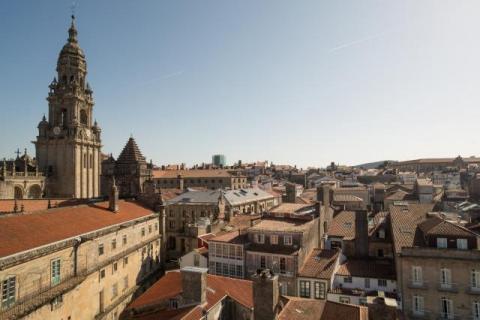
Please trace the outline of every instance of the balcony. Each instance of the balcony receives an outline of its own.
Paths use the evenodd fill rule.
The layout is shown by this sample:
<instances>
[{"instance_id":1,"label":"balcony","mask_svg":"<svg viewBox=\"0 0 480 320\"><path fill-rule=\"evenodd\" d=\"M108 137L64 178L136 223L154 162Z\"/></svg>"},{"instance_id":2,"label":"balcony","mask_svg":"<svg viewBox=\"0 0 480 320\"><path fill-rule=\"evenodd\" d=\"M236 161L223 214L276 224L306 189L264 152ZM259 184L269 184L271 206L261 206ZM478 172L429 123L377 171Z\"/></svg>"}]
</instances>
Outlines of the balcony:
<instances>
[{"instance_id":1,"label":"balcony","mask_svg":"<svg viewBox=\"0 0 480 320\"><path fill-rule=\"evenodd\" d=\"M467 287L465 291L466 291L466 293L474 295L480 295L480 287L474 287L468 286L470 287Z\"/></svg>"},{"instance_id":2,"label":"balcony","mask_svg":"<svg viewBox=\"0 0 480 320\"><path fill-rule=\"evenodd\" d=\"M425 281L415 281L411 280L407 283L407 287L411 289L428 289L428 283Z\"/></svg>"},{"instance_id":3,"label":"balcony","mask_svg":"<svg viewBox=\"0 0 480 320\"><path fill-rule=\"evenodd\" d=\"M436 318L439 320L460 320L461 318L461 317L452 313L443 313L443 312Z\"/></svg>"},{"instance_id":4,"label":"balcony","mask_svg":"<svg viewBox=\"0 0 480 320\"><path fill-rule=\"evenodd\" d=\"M409 319L419 319L417 320L431 319L431 312L426 310L424 310L420 312L414 311L409 311L408 314L409 315Z\"/></svg>"},{"instance_id":5,"label":"balcony","mask_svg":"<svg viewBox=\"0 0 480 320\"><path fill-rule=\"evenodd\" d=\"M458 291L458 284L454 283L440 283L439 285L438 283L437 289L438 291L447 292L457 293Z\"/></svg>"}]
</instances>

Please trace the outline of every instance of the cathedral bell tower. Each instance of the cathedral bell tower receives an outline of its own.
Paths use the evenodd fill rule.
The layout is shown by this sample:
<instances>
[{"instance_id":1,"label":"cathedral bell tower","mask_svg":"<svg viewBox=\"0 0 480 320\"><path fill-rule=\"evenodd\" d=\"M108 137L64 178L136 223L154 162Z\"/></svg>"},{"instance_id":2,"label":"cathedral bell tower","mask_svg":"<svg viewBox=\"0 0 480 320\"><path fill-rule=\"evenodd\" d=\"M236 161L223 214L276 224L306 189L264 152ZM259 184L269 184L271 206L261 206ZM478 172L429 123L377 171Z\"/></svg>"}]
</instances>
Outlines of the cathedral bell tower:
<instances>
[{"instance_id":1,"label":"cathedral bell tower","mask_svg":"<svg viewBox=\"0 0 480 320\"><path fill-rule=\"evenodd\" d=\"M49 105L48 120L44 117L38 126L39 133L35 142L37 159L39 167L47 176L46 195L50 197L90 198L99 196L99 191L101 136L101 130L93 119L93 107L94 103L90 86L86 81L87 69L85 56L78 43L74 16L72 16L71 26L68 31L69 36L59 55L56 69L57 75L49 86L49 93L47 99Z\"/></svg>"}]
</instances>

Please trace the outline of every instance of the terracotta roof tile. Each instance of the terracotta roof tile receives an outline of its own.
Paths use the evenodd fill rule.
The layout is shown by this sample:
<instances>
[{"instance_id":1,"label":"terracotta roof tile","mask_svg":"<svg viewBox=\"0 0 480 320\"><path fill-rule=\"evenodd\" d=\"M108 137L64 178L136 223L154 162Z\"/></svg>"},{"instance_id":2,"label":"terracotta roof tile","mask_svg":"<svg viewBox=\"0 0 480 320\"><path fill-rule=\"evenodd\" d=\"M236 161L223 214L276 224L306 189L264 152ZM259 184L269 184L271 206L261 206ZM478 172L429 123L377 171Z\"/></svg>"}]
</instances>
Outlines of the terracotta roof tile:
<instances>
[{"instance_id":1,"label":"terracotta roof tile","mask_svg":"<svg viewBox=\"0 0 480 320\"><path fill-rule=\"evenodd\" d=\"M223 178L238 177L235 176L227 170L219 169L194 169L190 170L153 170L152 172L154 178L177 178L180 174L184 178ZM238 176L239 178L242 176Z\"/></svg>"},{"instance_id":2,"label":"terracotta roof tile","mask_svg":"<svg viewBox=\"0 0 480 320\"><path fill-rule=\"evenodd\" d=\"M399 254L402 247L411 247L415 245L421 245L423 242L423 237L420 231L417 227L418 225L427 219L427 213L432 211L434 207L434 204L410 204L401 206L391 205L390 208L390 220L395 253Z\"/></svg>"},{"instance_id":3,"label":"terracotta roof tile","mask_svg":"<svg viewBox=\"0 0 480 320\"><path fill-rule=\"evenodd\" d=\"M24 212L31 212L44 210L48 209L48 202L50 201L51 207L61 207L78 205L85 202L85 200L67 199L18 199L17 204L18 210L20 210L23 204ZM13 212L15 204L15 200L11 199L2 199L0 202L0 213L6 213Z\"/></svg>"},{"instance_id":4,"label":"terracotta roof tile","mask_svg":"<svg viewBox=\"0 0 480 320\"><path fill-rule=\"evenodd\" d=\"M347 276L368 278L385 279L389 279L393 280L396 279L396 276L394 264L388 260L381 260L359 259L350 259L340 265L336 273L338 275L343 276Z\"/></svg>"},{"instance_id":5,"label":"terracotta roof tile","mask_svg":"<svg viewBox=\"0 0 480 320\"><path fill-rule=\"evenodd\" d=\"M147 209L135 202L119 201L119 210L116 214L108 210L108 202L104 202L87 205L83 205L70 207L58 208L26 214L0 217L0 257L2 257L77 236L85 233L154 214L151 210Z\"/></svg>"},{"instance_id":6,"label":"terracotta roof tile","mask_svg":"<svg viewBox=\"0 0 480 320\"><path fill-rule=\"evenodd\" d=\"M342 211L333 218L332 222L328 228L327 234L331 237L341 237L346 240L350 240L355 239L356 234L355 229L355 211Z\"/></svg>"},{"instance_id":7,"label":"terracotta roof tile","mask_svg":"<svg viewBox=\"0 0 480 320\"><path fill-rule=\"evenodd\" d=\"M314 249L307 259L305 261L299 272L299 277L304 277L322 279L331 279L333 274L335 270L336 263L339 255L339 251L335 250L328 250Z\"/></svg>"},{"instance_id":8,"label":"terracotta roof tile","mask_svg":"<svg viewBox=\"0 0 480 320\"><path fill-rule=\"evenodd\" d=\"M207 274L207 303L205 307L208 311L226 296L228 296L240 304L250 309L253 308L253 289L252 282L248 280L244 280ZM157 305L164 301L177 296L183 292L182 283L181 272L177 270L167 273L152 286L129 305L127 311L133 309L141 310ZM184 317L181 319L200 319L202 315L201 308L197 306L189 310L188 313L182 313ZM162 310L151 313L158 317L150 319L172 319L166 315L172 310Z\"/></svg>"}]
</instances>

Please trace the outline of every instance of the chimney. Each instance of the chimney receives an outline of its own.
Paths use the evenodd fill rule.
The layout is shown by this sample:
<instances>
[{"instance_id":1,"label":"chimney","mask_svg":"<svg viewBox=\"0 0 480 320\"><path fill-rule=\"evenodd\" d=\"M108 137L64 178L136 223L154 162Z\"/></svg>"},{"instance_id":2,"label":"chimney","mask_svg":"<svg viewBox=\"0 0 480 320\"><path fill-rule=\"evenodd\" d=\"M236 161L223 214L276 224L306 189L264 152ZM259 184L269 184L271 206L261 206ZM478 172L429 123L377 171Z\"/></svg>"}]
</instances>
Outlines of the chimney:
<instances>
[{"instance_id":1,"label":"chimney","mask_svg":"<svg viewBox=\"0 0 480 320\"><path fill-rule=\"evenodd\" d=\"M286 190L286 201L284 202L291 203L295 203L296 195L296 184L292 183L287 183L285 184Z\"/></svg>"},{"instance_id":2,"label":"chimney","mask_svg":"<svg viewBox=\"0 0 480 320\"><path fill-rule=\"evenodd\" d=\"M112 177L112 186L110 191L109 200L109 210L116 213L118 210L119 194L117 186L116 187L115 177Z\"/></svg>"},{"instance_id":3,"label":"chimney","mask_svg":"<svg viewBox=\"0 0 480 320\"><path fill-rule=\"evenodd\" d=\"M183 292L182 294L185 305L196 304L203 305L206 301L207 277L208 268L192 267L188 266L181 269L181 275Z\"/></svg>"},{"instance_id":4,"label":"chimney","mask_svg":"<svg viewBox=\"0 0 480 320\"><path fill-rule=\"evenodd\" d=\"M177 188L181 190L184 190L184 180L182 176L183 175L178 175L177 178Z\"/></svg>"},{"instance_id":5,"label":"chimney","mask_svg":"<svg viewBox=\"0 0 480 320\"><path fill-rule=\"evenodd\" d=\"M278 275L274 275L268 268L263 270L258 270L256 274L252 275L254 302L254 320L274 320L276 316L275 310L279 300L279 292Z\"/></svg>"}]
</instances>

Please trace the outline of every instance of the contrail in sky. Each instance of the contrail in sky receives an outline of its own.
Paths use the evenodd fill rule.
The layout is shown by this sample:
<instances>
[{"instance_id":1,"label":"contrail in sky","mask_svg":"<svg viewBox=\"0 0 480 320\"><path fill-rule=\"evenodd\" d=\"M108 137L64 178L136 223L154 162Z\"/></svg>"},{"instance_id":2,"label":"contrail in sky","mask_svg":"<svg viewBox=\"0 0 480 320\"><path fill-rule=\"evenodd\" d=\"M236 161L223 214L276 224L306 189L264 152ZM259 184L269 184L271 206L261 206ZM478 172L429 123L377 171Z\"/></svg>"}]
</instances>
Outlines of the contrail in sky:
<instances>
[{"instance_id":1,"label":"contrail in sky","mask_svg":"<svg viewBox=\"0 0 480 320\"><path fill-rule=\"evenodd\" d=\"M378 34L371 35L366 37L349 42L336 46L329 50L330 54L331 53L348 48L354 46L370 41L380 38L391 32L392 31L385 31Z\"/></svg>"}]
</instances>

